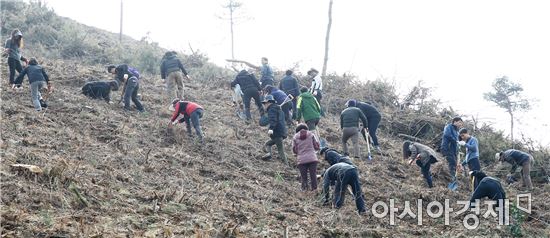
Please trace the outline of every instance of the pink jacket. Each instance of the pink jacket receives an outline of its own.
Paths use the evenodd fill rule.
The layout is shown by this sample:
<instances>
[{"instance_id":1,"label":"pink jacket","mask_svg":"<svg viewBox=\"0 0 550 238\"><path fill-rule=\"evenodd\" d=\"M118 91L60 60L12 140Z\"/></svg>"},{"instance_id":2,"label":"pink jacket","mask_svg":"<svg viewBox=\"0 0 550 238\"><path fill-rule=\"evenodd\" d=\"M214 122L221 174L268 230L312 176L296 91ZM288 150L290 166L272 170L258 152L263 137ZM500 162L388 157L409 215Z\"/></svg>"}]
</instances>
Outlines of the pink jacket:
<instances>
[{"instance_id":1,"label":"pink jacket","mask_svg":"<svg viewBox=\"0 0 550 238\"><path fill-rule=\"evenodd\" d=\"M312 132L303 129L295 134L293 138L292 145L293 152L297 155L297 161L299 165L308 163L313 162L319 162L316 154L316 150L319 150L320 146L319 143Z\"/></svg>"}]
</instances>

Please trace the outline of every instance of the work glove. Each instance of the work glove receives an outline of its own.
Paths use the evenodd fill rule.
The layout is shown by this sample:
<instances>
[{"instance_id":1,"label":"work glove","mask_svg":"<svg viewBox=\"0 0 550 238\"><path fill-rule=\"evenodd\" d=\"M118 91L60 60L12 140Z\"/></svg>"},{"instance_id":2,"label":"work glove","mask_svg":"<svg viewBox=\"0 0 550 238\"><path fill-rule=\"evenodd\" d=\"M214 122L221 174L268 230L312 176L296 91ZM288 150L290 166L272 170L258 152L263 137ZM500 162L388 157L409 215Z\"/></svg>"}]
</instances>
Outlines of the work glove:
<instances>
[{"instance_id":1,"label":"work glove","mask_svg":"<svg viewBox=\"0 0 550 238\"><path fill-rule=\"evenodd\" d=\"M461 146L465 146L466 142L464 141L458 141L458 144Z\"/></svg>"},{"instance_id":2,"label":"work glove","mask_svg":"<svg viewBox=\"0 0 550 238\"><path fill-rule=\"evenodd\" d=\"M268 135L272 135L273 134L273 130L269 129L271 130L268 130Z\"/></svg>"},{"instance_id":3,"label":"work glove","mask_svg":"<svg viewBox=\"0 0 550 238\"><path fill-rule=\"evenodd\" d=\"M178 120L176 120L171 123L172 125L176 125L178 122Z\"/></svg>"},{"instance_id":4,"label":"work glove","mask_svg":"<svg viewBox=\"0 0 550 238\"><path fill-rule=\"evenodd\" d=\"M127 80L129 76L128 74L124 74L124 80Z\"/></svg>"},{"instance_id":5,"label":"work glove","mask_svg":"<svg viewBox=\"0 0 550 238\"><path fill-rule=\"evenodd\" d=\"M511 184L517 181L513 176L514 175L508 175L506 179L507 184Z\"/></svg>"}]
</instances>

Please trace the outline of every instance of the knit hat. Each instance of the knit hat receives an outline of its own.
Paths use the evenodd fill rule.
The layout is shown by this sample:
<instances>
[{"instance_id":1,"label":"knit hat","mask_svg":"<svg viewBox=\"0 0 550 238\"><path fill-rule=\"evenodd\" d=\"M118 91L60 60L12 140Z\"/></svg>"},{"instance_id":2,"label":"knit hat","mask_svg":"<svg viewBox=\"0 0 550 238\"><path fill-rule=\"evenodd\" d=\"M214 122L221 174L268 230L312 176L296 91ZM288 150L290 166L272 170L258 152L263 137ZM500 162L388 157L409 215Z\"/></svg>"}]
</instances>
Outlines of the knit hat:
<instances>
[{"instance_id":1,"label":"knit hat","mask_svg":"<svg viewBox=\"0 0 550 238\"><path fill-rule=\"evenodd\" d=\"M351 99L347 101L346 104L347 107L356 107L357 101L355 99Z\"/></svg>"},{"instance_id":2,"label":"knit hat","mask_svg":"<svg viewBox=\"0 0 550 238\"><path fill-rule=\"evenodd\" d=\"M297 133L302 130L304 130L302 129L308 130L308 126L305 124L304 123L300 123L296 128L296 133Z\"/></svg>"},{"instance_id":3,"label":"knit hat","mask_svg":"<svg viewBox=\"0 0 550 238\"><path fill-rule=\"evenodd\" d=\"M274 99L273 95L267 95L263 98L265 99L261 102L264 103L270 102L275 103L275 99Z\"/></svg>"}]
</instances>

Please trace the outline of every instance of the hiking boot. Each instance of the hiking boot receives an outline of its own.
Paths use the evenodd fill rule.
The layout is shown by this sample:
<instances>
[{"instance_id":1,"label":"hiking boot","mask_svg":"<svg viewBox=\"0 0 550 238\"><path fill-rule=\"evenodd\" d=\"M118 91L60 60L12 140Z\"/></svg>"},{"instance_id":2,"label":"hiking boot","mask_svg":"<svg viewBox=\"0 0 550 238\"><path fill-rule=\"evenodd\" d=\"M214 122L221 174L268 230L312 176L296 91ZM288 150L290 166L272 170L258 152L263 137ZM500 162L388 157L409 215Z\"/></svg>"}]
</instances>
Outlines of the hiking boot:
<instances>
[{"instance_id":1,"label":"hiking boot","mask_svg":"<svg viewBox=\"0 0 550 238\"><path fill-rule=\"evenodd\" d=\"M268 153L261 157L262 161L263 160L269 161L272 160L272 155Z\"/></svg>"},{"instance_id":2,"label":"hiking boot","mask_svg":"<svg viewBox=\"0 0 550 238\"><path fill-rule=\"evenodd\" d=\"M47 108L48 106L46 102L42 99L39 100L39 101L42 108Z\"/></svg>"}]
</instances>

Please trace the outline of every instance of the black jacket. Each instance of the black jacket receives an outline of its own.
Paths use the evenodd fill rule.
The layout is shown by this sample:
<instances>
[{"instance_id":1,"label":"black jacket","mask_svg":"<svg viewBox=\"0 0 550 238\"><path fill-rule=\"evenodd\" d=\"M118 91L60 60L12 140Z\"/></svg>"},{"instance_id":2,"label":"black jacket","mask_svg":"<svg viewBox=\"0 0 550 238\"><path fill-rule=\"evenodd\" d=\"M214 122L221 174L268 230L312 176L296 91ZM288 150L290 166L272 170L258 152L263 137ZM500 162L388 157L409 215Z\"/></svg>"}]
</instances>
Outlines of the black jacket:
<instances>
[{"instance_id":1,"label":"black jacket","mask_svg":"<svg viewBox=\"0 0 550 238\"><path fill-rule=\"evenodd\" d=\"M30 84L37 81L44 81L49 82L49 78L42 66L35 64L31 64L23 70L15 80L15 84L22 84L23 79L25 75L28 75L29 83Z\"/></svg>"},{"instance_id":2,"label":"black jacket","mask_svg":"<svg viewBox=\"0 0 550 238\"><path fill-rule=\"evenodd\" d=\"M356 173L357 171L357 167L351 164L341 162L333 165L328 169L325 172L323 176L323 193L325 197L325 201L328 201L329 197L329 190L331 183L337 182L341 182L341 181L344 177L345 173L348 171L355 170ZM335 198L341 196L341 194L335 194Z\"/></svg>"},{"instance_id":3,"label":"black jacket","mask_svg":"<svg viewBox=\"0 0 550 238\"><path fill-rule=\"evenodd\" d=\"M356 107L348 107L341 112L340 119L340 124L341 128L348 127L359 127L359 121L363 122L363 127L365 127L369 124L366 117L361 110Z\"/></svg>"},{"instance_id":4,"label":"black jacket","mask_svg":"<svg viewBox=\"0 0 550 238\"><path fill-rule=\"evenodd\" d=\"M291 94L292 96L296 97L299 95L300 95L299 89L299 85L297 79L291 76L286 75L281 81L279 85L279 89L283 91L287 94Z\"/></svg>"},{"instance_id":5,"label":"black jacket","mask_svg":"<svg viewBox=\"0 0 550 238\"><path fill-rule=\"evenodd\" d=\"M284 114L282 111L280 106L274 103L267 108L267 112L269 123L269 129L274 131L272 135L270 135L271 138L275 138L279 137L286 138L287 136L287 131Z\"/></svg>"},{"instance_id":6,"label":"black jacket","mask_svg":"<svg viewBox=\"0 0 550 238\"><path fill-rule=\"evenodd\" d=\"M492 200L506 199L506 194L501 184L498 180L498 179L491 177L485 177L480 181L470 199L471 205L475 202L476 199L481 199L486 197Z\"/></svg>"},{"instance_id":7,"label":"black jacket","mask_svg":"<svg viewBox=\"0 0 550 238\"><path fill-rule=\"evenodd\" d=\"M89 82L85 84L82 88L82 93L85 95L95 99L103 99L108 102L110 101L111 86L112 84L116 85L114 89L115 90L119 89L118 88L118 83L115 81L99 81L95 82Z\"/></svg>"},{"instance_id":8,"label":"black jacket","mask_svg":"<svg viewBox=\"0 0 550 238\"><path fill-rule=\"evenodd\" d=\"M187 76L187 72L183 66L181 62L177 57L176 55L172 55L167 57L162 61L160 69L161 69L161 78L164 79L172 72L179 71L180 69L182 73Z\"/></svg>"},{"instance_id":9,"label":"black jacket","mask_svg":"<svg viewBox=\"0 0 550 238\"><path fill-rule=\"evenodd\" d=\"M261 89L260 85L258 81L254 75L249 73L245 70L243 70L239 72L239 73L231 84L231 87L235 87L238 83L240 86L242 91L244 92L248 90L255 90L260 91Z\"/></svg>"},{"instance_id":10,"label":"black jacket","mask_svg":"<svg viewBox=\"0 0 550 238\"><path fill-rule=\"evenodd\" d=\"M331 165L333 165L339 163L346 163L352 165L353 165L352 161L346 156L344 156L333 149L327 149L329 150L325 151L325 160Z\"/></svg>"},{"instance_id":11,"label":"black jacket","mask_svg":"<svg viewBox=\"0 0 550 238\"><path fill-rule=\"evenodd\" d=\"M125 64L121 64L123 65L118 65L115 70L116 72L116 78L115 78L118 82L122 82L123 78L124 78L124 74L128 74L128 78L135 77L139 79L139 75L135 75L129 71L129 66Z\"/></svg>"},{"instance_id":12,"label":"black jacket","mask_svg":"<svg viewBox=\"0 0 550 238\"><path fill-rule=\"evenodd\" d=\"M361 102L357 102L356 107L360 109L367 118L369 120L377 118L381 118L381 116L378 110L373 106L369 104Z\"/></svg>"}]
</instances>

